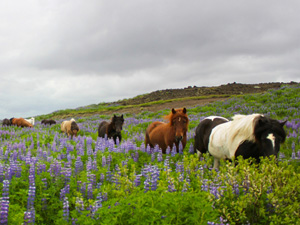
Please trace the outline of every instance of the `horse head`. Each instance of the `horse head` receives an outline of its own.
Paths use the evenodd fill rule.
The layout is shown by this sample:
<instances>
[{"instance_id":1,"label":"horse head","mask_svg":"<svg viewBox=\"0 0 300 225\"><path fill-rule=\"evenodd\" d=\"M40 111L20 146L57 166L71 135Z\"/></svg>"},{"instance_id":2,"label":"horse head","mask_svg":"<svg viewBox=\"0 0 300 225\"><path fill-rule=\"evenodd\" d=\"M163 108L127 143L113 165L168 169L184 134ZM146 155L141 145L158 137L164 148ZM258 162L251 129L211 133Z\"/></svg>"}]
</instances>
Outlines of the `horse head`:
<instances>
[{"instance_id":1,"label":"horse head","mask_svg":"<svg viewBox=\"0 0 300 225\"><path fill-rule=\"evenodd\" d=\"M260 155L263 156L269 157L269 156L273 155L277 158L280 148L280 144L284 142L285 141L286 135L285 131L283 127L287 121L281 122L278 121L270 118L264 117L260 117L257 122L255 126L254 131L256 142L257 142L260 149Z\"/></svg>"},{"instance_id":2,"label":"horse head","mask_svg":"<svg viewBox=\"0 0 300 225\"><path fill-rule=\"evenodd\" d=\"M112 120L111 124L112 122L112 127L117 133L121 133L123 124L124 122L123 114L119 117L115 115L113 116Z\"/></svg>"},{"instance_id":3,"label":"horse head","mask_svg":"<svg viewBox=\"0 0 300 225\"><path fill-rule=\"evenodd\" d=\"M72 121L71 124L71 130L73 134L73 136L74 134L76 138L77 137L79 130L80 130L76 122L74 121Z\"/></svg>"},{"instance_id":4,"label":"horse head","mask_svg":"<svg viewBox=\"0 0 300 225\"><path fill-rule=\"evenodd\" d=\"M178 143L183 140L183 139L186 135L186 134L188 127L189 120L188 119L187 112L186 108L180 109L176 109L172 108L172 111L170 115L165 118L168 118L169 116L170 125L174 128L175 132L175 141Z\"/></svg>"}]
</instances>

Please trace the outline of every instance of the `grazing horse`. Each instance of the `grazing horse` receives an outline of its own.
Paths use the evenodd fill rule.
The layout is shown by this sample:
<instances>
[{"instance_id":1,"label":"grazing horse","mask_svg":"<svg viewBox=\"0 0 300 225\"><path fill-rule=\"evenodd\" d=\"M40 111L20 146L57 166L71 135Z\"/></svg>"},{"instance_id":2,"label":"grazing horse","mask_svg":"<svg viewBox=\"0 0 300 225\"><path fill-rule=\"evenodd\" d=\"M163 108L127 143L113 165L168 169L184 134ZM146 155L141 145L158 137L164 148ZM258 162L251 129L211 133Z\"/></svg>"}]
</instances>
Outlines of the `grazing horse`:
<instances>
[{"instance_id":1,"label":"grazing horse","mask_svg":"<svg viewBox=\"0 0 300 225\"><path fill-rule=\"evenodd\" d=\"M73 118L69 121L63 121L61 124L61 130L62 132L67 134L67 136L68 138L70 134L71 135L71 139L72 139L74 134L76 138L77 136L77 135L80 130L77 124Z\"/></svg>"},{"instance_id":2,"label":"grazing horse","mask_svg":"<svg viewBox=\"0 0 300 225\"><path fill-rule=\"evenodd\" d=\"M179 153L179 143L182 142L183 149L185 147L187 139L186 133L187 133L189 121L186 108L176 109L172 108L171 113L164 118L168 121L168 123L160 122L161 121L156 121L150 124L146 130L145 141L145 146L149 145L152 149L156 144L162 149L162 153L166 154L166 150L169 145L171 149L175 143L176 148Z\"/></svg>"},{"instance_id":3,"label":"grazing horse","mask_svg":"<svg viewBox=\"0 0 300 225\"><path fill-rule=\"evenodd\" d=\"M4 120L3 118L2 125L3 126L11 126L12 125L10 119L5 118Z\"/></svg>"},{"instance_id":4,"label":"grazing horse","mask_svg":"<svg viewBox=\"0 0 300 225\"><path fill-rule=\"evenodd\" d=\"M203 119L198 125L195 131L195 135L194 140L195 138L194 147L194 152L197 152L199 159L202 155L202 154L207 152L208 151L208 147L209 139L212 129L218 125L228 122L229 120L223 117L217 116L211 116Z\"/></svg>"},{"instance_id":5,"label":"grazing horse","mask_svg":"<svg viewBox=\"0 0 300 225\"><path fill-rule=\"evenodd\" d=\"M106 134L107 138L113 138L115 145L117 142L117 138L119 139L119 143L120 143L122 138L121 136L121 132L124 121L123 115L122 115L119 117L115 115L112 118L110 123L106 121L102 121L99 125L98 130L98 137L100 137L104 138Z\"/></svg>"},{"instance_id":6,"label":"grazing horse","mask_svg":"<svg viewBox=\"0 0 300 225\"><path fill-rule=\"evenodd\" d=\"M33 127L33 125L23 118L11 118L10 121L11 119L11 124L13 125L17 125L19 127Z\"/></svg>"},{"instance_id":7,"label":"grazing horse","mask_svg":"<svg viewBox=\"0 0 300 225\"><path fill-rule=\"evenodd\" d=\"M29 119L25 119L26 121L33 125L34 125L35 121L36 120L32 117Z\"/></svg>"},{"instance_id":8,"label":"grazing horse","mask_svg":"<svg viewBox=\"0 0 300 225\"><path fill-rule=\"evenodd\" d=\"M256 159L258 163L261 157L268 157L272 155L277 156L280 149L280 143L285 142L286 134L283 127L286 122L282 122L266 117L261 114L252 114L250 115L234 115L233 120L219 125L212 129L209 139L208 151L214 158L214 169L219 168L220 160L223 159L232 159L241 155L246 159L252 157Z\"/></svg>"},{"instance_id":9,"label":"grazing horse","mask_svg":"<svg viewBox=\"0 0 300 225\"><path fill-rule=\"evenodd\" d=\"M51 127L51 125L56 124L56 121L52 119L45 119L41 121L41 124L47 125L48 123Z\"/></svg>"}]
</instances>

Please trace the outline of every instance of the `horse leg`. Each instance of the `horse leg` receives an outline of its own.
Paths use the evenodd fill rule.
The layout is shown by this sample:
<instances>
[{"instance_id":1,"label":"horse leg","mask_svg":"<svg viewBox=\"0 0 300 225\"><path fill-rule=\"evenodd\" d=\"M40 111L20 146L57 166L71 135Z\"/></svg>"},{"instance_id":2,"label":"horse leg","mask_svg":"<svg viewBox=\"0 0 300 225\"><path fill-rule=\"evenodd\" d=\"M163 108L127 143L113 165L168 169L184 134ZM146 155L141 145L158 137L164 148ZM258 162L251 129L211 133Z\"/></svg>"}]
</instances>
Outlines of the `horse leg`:
<instances>
[{"instance_id":1,"label":"horse leg","mask_svg":"<svg viewBox=\"0 0 300 225\"><path fill-rule=\"evenodd\" d=\"M214 164L213 169L215 170L219 169L220 163L220 159L214 158Z\"/></svg>"},{"instance_id":2,"label":"horse leg","mask_svg":"<svg viewBox=\"0 0 300 225\"><path fill-rule=\"evenodd\" d=\"M196 150L199 161L202 156L202 153L197 149Z\"/></svg>"}]
</instances>

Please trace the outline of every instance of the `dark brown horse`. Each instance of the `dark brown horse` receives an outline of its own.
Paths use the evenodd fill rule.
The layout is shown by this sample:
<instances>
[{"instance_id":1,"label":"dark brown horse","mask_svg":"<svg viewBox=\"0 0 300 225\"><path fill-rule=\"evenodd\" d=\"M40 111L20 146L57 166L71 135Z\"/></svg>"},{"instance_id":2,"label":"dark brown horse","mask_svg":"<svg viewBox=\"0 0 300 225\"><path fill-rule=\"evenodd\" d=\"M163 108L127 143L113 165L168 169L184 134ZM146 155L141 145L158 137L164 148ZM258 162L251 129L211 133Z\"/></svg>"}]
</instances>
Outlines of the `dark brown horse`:
<instances>
[{"instance_id":1,"label":"dark brown horse","mask_svg":"<svg viewBox=\"0 0 300 225\"><path fill-rule=\"evenodd\" d=\"M4 120L3 118L2 125L3 126L11 126L11 122L10 119L5 118Z\"/></svg>"},{"instance_id":2,"label":"dark brown horse","mask_svg":"<svg viewBox=\"0 0 300 225\"><path fill-rule=\"evenodd\" d=\"M186 133L187 133L189 121L186 108L176 109L176 111L173 107L170 114L164 117L169 122L167 123L156 121L149 125L146 131L145 140L145 146L149 145L152 149L156 144L161 148L163 153L165 153L168 145L171 149L175 143L177 151L179 153L179 143L182 142L183 149L185 147L187 139Z\"/></svg>"},{"instance_id":3,"label":"dark brown horse","mask_svg":"<svg viewBox=\"0 0 300 225\"><path fill-rule=\"evenodd\" d=\"M41 121L41 124L49 125L47 124L51 125L50 126L57 123L56 122L56 121L52 119L45 119Z\"/></svg>"},{"instance_id":4,"label":"dark brown horse","mask_svg":"<svg viewBox=\"0 0 300 225\"><path fill-rule=\"evenodd\" d=\"M113 138L115 144L117 143L117 139L118 137L120 143L122 138L121 136L121 132L124 121L123 115L122 115L119 117L115 115L112 118L110 123L106 121L102 121L99 125L98 130L98 136L104 138L106 134L107 138Z\"/></svg>"},{"instance_id":5,"label":"dark brown horse","mask_svg":"<svg viewBox=\"0 0 300 225\"><path fill-rule=\"evenodd\" d=\"M12 118L11 121L12 121L12 125L17 125L19 127L32 127L34 126L23 118Z\"/></svg>"}]
</instances>

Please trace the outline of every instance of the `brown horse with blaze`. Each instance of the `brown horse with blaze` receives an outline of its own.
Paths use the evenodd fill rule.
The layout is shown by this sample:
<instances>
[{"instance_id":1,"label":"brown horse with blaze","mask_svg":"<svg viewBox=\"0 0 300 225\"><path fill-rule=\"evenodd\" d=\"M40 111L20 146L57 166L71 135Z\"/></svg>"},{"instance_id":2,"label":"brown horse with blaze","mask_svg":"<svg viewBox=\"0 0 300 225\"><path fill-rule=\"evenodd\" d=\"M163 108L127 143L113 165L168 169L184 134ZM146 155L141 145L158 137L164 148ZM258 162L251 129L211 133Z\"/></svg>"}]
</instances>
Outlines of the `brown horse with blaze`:
<instances>
[{"instance_id":1,"label":"brown horse with blaze","mask_svg":"<svg viewBox=\"0 0 300 225\"><path fill-rule=\"evenodd\" d=\"M187 139L186 133L187 133L189 121L186 108L174 109L173 107L170 114L164 117L168 122L168 123L157 121L154 122L149 125L146 131L145 140L145 146L149 145L152 149L156 144L161 148L163 153L165 153L168 145L171 149L175 143L177 151L179 153L179 143L181 142L184 149Z\"/></svg>"}]
</instances>

